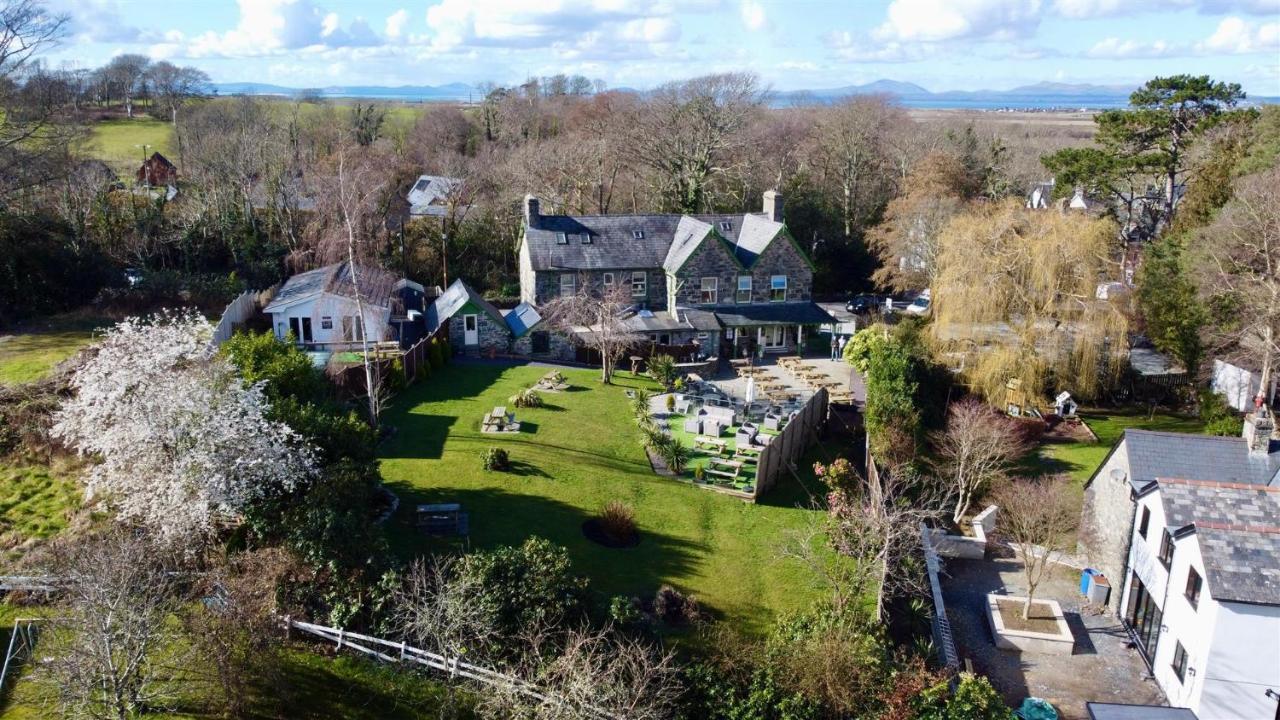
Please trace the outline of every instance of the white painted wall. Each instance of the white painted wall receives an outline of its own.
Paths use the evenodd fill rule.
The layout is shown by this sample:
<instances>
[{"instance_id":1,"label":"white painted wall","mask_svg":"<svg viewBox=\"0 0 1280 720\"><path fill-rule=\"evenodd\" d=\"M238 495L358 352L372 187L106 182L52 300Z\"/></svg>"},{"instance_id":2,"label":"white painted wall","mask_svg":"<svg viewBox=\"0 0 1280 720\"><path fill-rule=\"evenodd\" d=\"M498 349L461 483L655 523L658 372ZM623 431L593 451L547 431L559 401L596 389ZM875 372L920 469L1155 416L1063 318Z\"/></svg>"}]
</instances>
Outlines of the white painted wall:
<instances>
[{"instance_id":1,"label":"white painted wall","mask_svg":"<svg viewBox=\"0 0 1280 720\"><path fill-rule=\"evenodd\" d=\"M1197 709L1203 688L1208 655L1214 634L1214 623L1217 608L1209 593L1198 541L1195 534L1175 540L1175 548L1170 570L1167 575L1168 591L1164 598L1162 624L1169 629L1162 634L1153 663L1153 674L1172 706ZM1185 595L1188 570L1193 566L1203 579L1200 603L1194 609ZM1181 643L1187 653L1187 672L1183 681L1179 681L1172 666L1177 642ZM1158 552L1158 540L1151 545Z\"/></svg>"},{"instance_id":2,"label":"white painted wall","mask_svg":"<svg viewBox=\"0 0 1280 720\"><path fill-rule=\"evenodd\" d=\"M536 276L532 266L530 253L527 242L522 241L520 246L518 259L519 271L520 293L521 301L536 305Z\"/></svg>"},{"instance_id":3,"label":"white painted wall","mask_svg":"<svg viewBox=\"0 0 1280 720\"><path fill-rule=\"evenodd\" d=\"M358 347L359 343L348 343L343 336L343 317L356 317L358 313L357 303L352 298L323 293L312 298L306 299L272 313L273 330L277 338L285 338L290 330L289 317L311 317L314 348L321 345L327 349L341 349L349 347ZM389 325L390 309L365 303L365 324L370 342L392 339L394 333ZM325 318L331 319L331 328L323 328Z\"/></svg>"},{"instance_id":4,"label":"white painted wall","mask_svg":"<svg viewBox=\"0 0 1280 720\"><path fill-rule=\"evenodd\" d=\"M1208 662L1203 672L1203 691L1198 707L1194 708L1201 720L1235 720L1239 718L1273 718L1276 712L1276 701L1266 697L1264 693L1268 688L1280 691L1280 606L1267 606L1228 602L1216 603L1217 615Z\"/></svg>"}]
</instances>

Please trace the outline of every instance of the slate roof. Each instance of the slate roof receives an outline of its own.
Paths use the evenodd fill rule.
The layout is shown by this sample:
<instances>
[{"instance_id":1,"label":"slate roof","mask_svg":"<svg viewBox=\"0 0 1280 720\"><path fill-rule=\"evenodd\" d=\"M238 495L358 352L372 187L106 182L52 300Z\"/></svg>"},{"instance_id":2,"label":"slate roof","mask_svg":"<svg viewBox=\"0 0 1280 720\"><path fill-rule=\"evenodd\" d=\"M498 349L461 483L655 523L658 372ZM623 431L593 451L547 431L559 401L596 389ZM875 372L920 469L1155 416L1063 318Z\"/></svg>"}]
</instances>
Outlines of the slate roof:
<instances>
[{"instance_id":1,"label":"slate roof","mask_svg":"<svg viewBox=\"0 0 1280 720\"><path fill-rule=\"evenodd\" d=\"M440 176L422 175L415 182L407 194L406 199L410 206L410 214L416 216L443 216L446 211L446 206L449 194L459 188L463 182L459 179Z\"/></svg>"},{"instance_id":2,"label":"slate roof","mask_svg":"<svg viewBox=\"0 0 1280 720\"><path fill-rule=\"evenodd\" d=\"M1167 526L1176 530L1193 526L1199 543L1211 596L1219 600L1271 605L1280 605L1280 487L1267 487L1256 484L1161 478L1157 482Z\"/></svg>"},{"instance_id":3,"label":"slate roof","mask_svg":"<svg viewBox=\"0 0 1280 720\"><path fill-rule=\"evenodd\" d=\"M501 312L462 280L458 278L426 309L426 325L428 332L433 332L442 324L448 320L470 302L488 314L497 321L506 325L507 321Z\"/></svg>"},{"instance_id":4,"label":"slate roof","mask_svg":"<svg viewBox=\"0 0 1280 720\"><path fill-rule=\"evenodd\" d=\"M1087 702L1086 706L1090 720L1198 720L1196 714L1188 708L1179 708L1144 705L1135 705L1108 703Z\"/></svg>"},{"instance_id":5,"label":"slate roof","mask_svg":"<svg viewBox=\"0 0 1280 720\"><path fill-rule=\"evenodd\" d=\"M1246 483L1262 485L1280 485L1280 452L1273 446L1273 451L1265 456L1249 453L1247 442L1241 437L1224 437L1127 429L1123 439L1127 449L1131 485L1138 491L1156 479L1173 477L1186 479Z\"/></svg>"},{"instance_id":6,"label":"slate roof","mask_svg":"<svg viewBox=\"0 0 1280 720\"><path fill-rule=\"evenodd\" d=\"M525 229L525 242L528 247L533 270L617 270L661 267L673 272L686 260L709 229L714 231L747 268L783 226L758 213L684 215L665 214L576 216L564 215L540 215L533 224ZM566 234L567 243L559 244L559 233ZM589 236L590 243L582 242L583 234ZM638 230L643 237L634 237Z\"/></svg>"},{"instance_id":7,"label":"slate roof","mask_svg":"<svg viewBox=\"0 0 1280 720\"><path fill-rule=\"evenodd\" d=\"M736 327L766 325L810 325L836 322L827 312L812 302L804 303L783 303L735 306L727 308L717 308L714 312L722 324L727 327Z\"/></svg>"},{"instance_id":8,"label":"slate roof","mask_svg":"<svg viewBox=\"0 0 1280 720\"><path fill-rule=\"evenodd\" d=\"M284 307L320 294L326 293L354 299L356 295L350 263L341 262L294 275L287 280L263 312L270 313L275 312ZM383 269L370 266L356 265L356 280L359 284L361 300L372 305L390 309L393 305L396 285L401 281L396 275Z\"/></svg>"}]
</instances>

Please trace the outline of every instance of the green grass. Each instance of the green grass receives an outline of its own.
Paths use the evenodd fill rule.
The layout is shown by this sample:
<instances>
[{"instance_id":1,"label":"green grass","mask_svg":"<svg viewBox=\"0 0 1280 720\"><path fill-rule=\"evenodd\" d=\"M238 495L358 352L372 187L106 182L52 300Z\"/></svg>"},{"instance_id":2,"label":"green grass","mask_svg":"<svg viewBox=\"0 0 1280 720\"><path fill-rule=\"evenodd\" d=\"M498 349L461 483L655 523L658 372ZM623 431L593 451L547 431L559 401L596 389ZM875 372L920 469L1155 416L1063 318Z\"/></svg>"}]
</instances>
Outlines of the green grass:
<instances>
[{"instance_id":1,"label":"green grass","mask_svg":"<svg viewBox=\"0 0 1280 720\"><path fill-rule=\"evenodd\" d=\"M651 382L619 373L613 386L602 386L592 370L564 370L572 389L543 395L546 408L515 411L522 431L510 437L479 432L481 417L497 405L511 406L507 398L547 373L544 367L483 365L450 365L407 390L383 419L398 431L381 448L383 476L402 501L389 530L396 550L407 558L444 545L422 535L411 526L414 506L426 502L460 502L470 515L471 547L477 549L519 543L531 535L539 535L567 548L577 570L588 576L601 601L613 594L650 595L664 582L696 595L714 614L749 632L763 632L779 612L802 607L818 596L810 575L799 563L781 558L779 551L788 530L801 528L811 519L806 488L790 477L755 505L652 473L624 390L629 387L655 388ZM643 538L636 548L617 550L594 545L581 534L581 524L614 498L633 505ZM480 452L491 445L508 449L514 466L513 472L486 472L481 467ZM802 472L810 491L819 490L810 473Z\"/></svg>"},{"instance_id":2,"label":"green grass","mask_svg":"<svg viewBox=\"0 0 1280 720\"><path fill-rule=\"evenodd\" d=\"M50 538L66 528L71 515L80 504L81 492L74 479L66 473L41 466L11 466L0 464L0 549L9 551L28 542Z\"/></svg>"},{"instance_id":3,"label":"green grass","mask_svg":"<svg viewBox=\"0 0 1280 720\"><path fill-rule=\"evenodd\" d=\"M17 385L41 379L57 364L66 359L91 342L93 336L92 331L75 329L0 336L0 385Z\"/></svg>"},{"instance_id":4,"label":"green grass","mask_svg":"<svg viewBox=\"0 0 1280 720\"><path fill-rule=\"evenodd\" d=\"M1033 458L1029 459L1030 467L1039 473L1067 473L1080 488L1101 464L1113 446L1128 428L1158 431L1189 433L1203 432L1204 423L1194 416L1157 412L1153 415L1145 408L1114 409L1081 411L1080 416L1098 437L1098 442L1043 443Z\"/></svg>"},{"instance_id":5,"label":"green grass","mask_svg":"<svg viewBox=\"0 0 1280 720\"><path fill-rule=\"evenodd\" d=\"M84 149L88 156L104 161L125 179L131 178L144 157L154 152L160 152L174 162L179 162L175 152L173 126L168 122L144 116L131 119L117 119L98 121L92 125L90 137Z\"/></svg>"}]
</instances>

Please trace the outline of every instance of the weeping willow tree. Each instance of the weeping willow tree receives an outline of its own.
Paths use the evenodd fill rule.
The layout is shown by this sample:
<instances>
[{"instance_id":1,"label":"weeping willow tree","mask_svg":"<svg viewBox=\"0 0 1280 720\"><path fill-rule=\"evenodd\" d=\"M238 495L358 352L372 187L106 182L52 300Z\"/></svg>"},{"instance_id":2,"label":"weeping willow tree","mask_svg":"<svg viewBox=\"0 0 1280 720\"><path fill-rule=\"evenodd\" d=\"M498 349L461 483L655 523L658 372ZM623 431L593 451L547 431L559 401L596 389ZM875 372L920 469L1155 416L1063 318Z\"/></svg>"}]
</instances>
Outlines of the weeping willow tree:
<instances>
[{"instance_id":1,"label":"weeping willow tree","mask_svg":"<svg viewBox=\"0 0 1280 720\"><path fill-rule=\"evenodd\" d=\"M1127 354L1126 316L1117 301L1097 299L1098 284L1115 278L1117 233L1113 223L1083 214L1026 210L1013 201L976 209L953 219L939 237L938 275L933 290L934 338L947 356L963 358L963 373L970 385L994 403L1003 404L1013 388L1031 403L1052 391L1067 390L1084 399L1095 398L1118 378Z\"/></svg>"}]
</instances>

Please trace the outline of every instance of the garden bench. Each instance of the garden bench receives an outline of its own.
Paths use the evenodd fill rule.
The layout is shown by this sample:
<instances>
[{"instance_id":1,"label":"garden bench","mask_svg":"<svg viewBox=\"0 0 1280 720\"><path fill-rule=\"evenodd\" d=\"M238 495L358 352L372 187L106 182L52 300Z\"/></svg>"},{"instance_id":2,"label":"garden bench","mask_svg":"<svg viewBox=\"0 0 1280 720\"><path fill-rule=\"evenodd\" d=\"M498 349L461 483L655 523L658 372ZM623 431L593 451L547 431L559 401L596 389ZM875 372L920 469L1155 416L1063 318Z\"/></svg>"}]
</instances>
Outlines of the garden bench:
<instances>
[{"instance_id":1,"label":"garden bench","mask_svg":"<svg viewBox=\"0 0 1280 720\"><path fill-rule=\"evenodd\" d=\"M724 478L732 480L735 480L739 477L737 472L729 472L713 469L706 469L704 472L705 474Z\"/></svg>"},{"instance_id":2,"label":"garden bench","mask_svg":"<svg viewBox=\"0 0 1280 720\"><path fill-rule=\"evenodd\" d=\"M726 449L727 445L725 440L704 435L700 435L694 438L694 446L714 449L718 452L722 452Z\"/></svg>"}]
</instances>

